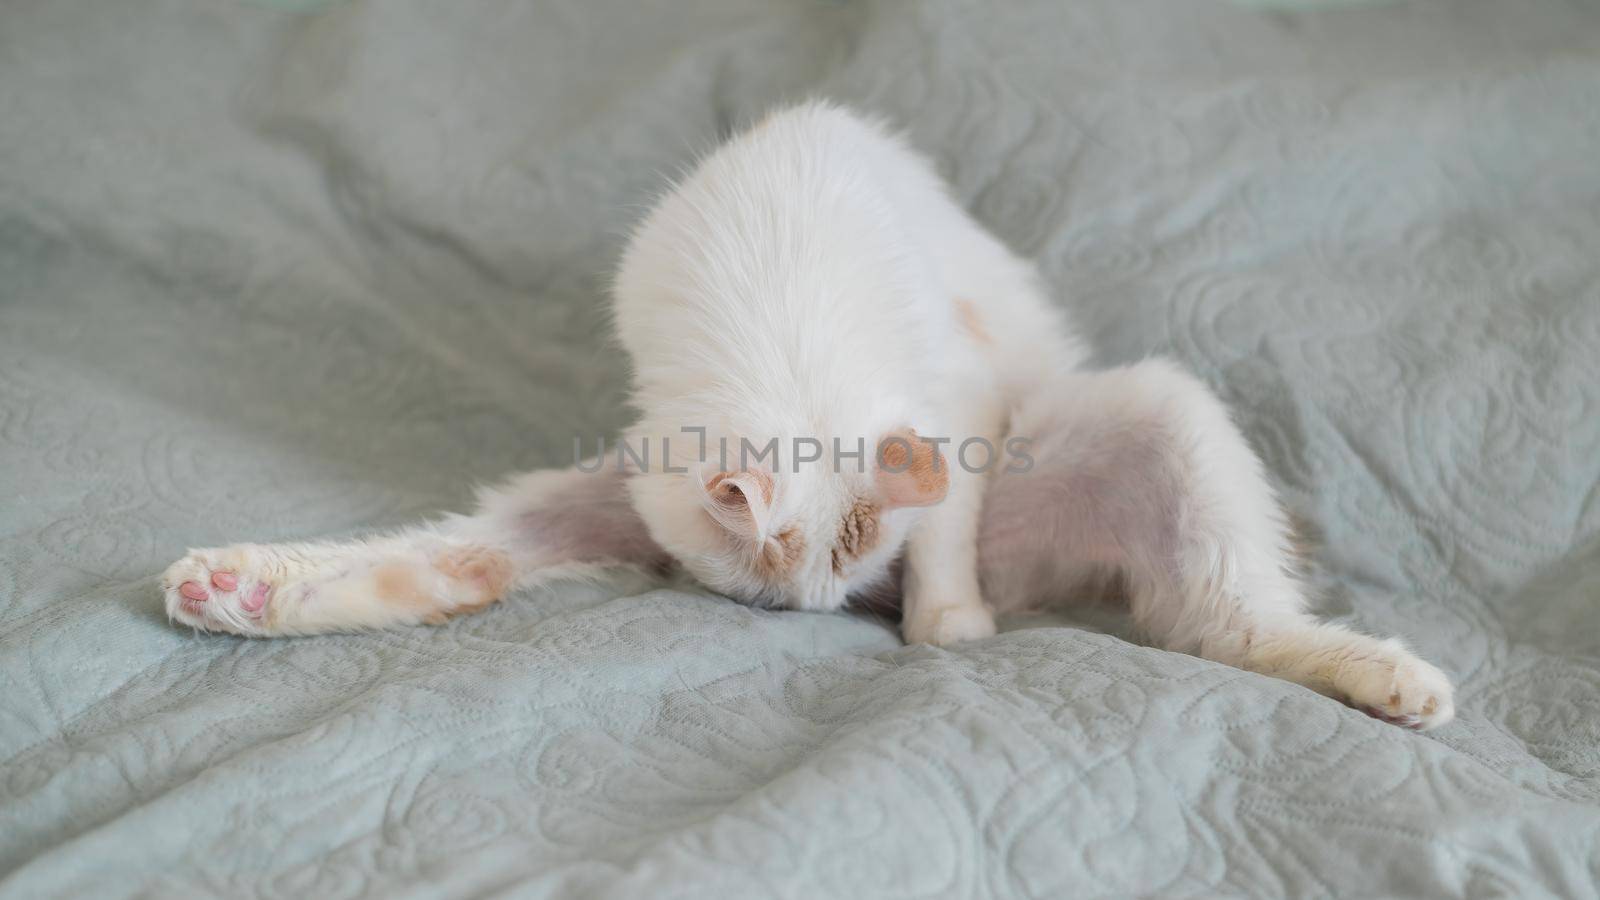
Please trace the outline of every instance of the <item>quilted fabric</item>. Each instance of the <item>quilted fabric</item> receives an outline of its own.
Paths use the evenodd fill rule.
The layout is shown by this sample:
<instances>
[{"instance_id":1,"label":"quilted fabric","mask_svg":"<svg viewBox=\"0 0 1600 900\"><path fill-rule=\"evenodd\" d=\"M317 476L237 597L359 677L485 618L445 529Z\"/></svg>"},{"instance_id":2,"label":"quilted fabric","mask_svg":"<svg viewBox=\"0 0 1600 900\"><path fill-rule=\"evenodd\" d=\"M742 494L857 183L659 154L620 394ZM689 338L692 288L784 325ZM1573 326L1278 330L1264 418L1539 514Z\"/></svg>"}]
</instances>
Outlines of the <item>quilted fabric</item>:
<instances>
[{"instance_id":1,"label":"quilted fabric","mask_svg":"<svg viewBox=\"0 0 1600 900\"><path fill-rule=\"evenodd\" d=\"M1247 3L1110 0L969 3L299 2L10 0L0 19L0 896L346 897L494 893L599 897L1036 897L1153 895L1595 895L1600 866L1600 7L1586 2L1467 0L1270 10ZM1172 353L1230 401L1314 543L1313 570L1328 616L1406 639L1459 680L1459 722L1425 737L1380 724L1297 687L1050 620L954 651L905 647L870 617L759 613L711 596L606 583L531 593L442 628L271 642L195 635L165 623L153 577L188 546L350 533L465 504L473 482L571 459L572 437L613 433L624 421L625 368L606 338L604 286L626 228L668 175L776 101L826 94L894 117L930 152L975 213L1040 265L1108 362Z\"/></svg>"}]
</instances>

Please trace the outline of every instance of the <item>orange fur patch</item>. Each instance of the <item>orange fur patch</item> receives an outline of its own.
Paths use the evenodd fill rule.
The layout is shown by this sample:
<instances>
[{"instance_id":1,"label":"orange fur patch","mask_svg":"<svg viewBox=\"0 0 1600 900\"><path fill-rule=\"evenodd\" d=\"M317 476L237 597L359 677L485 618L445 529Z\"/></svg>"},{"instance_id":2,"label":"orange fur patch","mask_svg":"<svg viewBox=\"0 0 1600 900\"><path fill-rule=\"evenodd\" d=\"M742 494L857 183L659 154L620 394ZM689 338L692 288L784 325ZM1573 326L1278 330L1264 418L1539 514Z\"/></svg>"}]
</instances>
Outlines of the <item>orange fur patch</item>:
<instances>
[{"instance_id":1,"label":"orange fur patch","mask_svg":"<svg viewBox=\"0 0 1600 900\"><path fill-rule=\"evenodd\" d=\"M919 439L913 430L908 429L903 432L892 434L880 442L878 457L884 466L878 474L878 480L892 505L913 506L931 505L943 499L948 489L949 479L949 466L935 446Z\"/></svg>"},{"instance_id":2,"label":"orange fur patch","mask_svg":"<svg viewBox=\"0 0 1600 900\"><path fill-rule=\"evenodd\" d=\"M993 338L985 327L974 303L964 298L955 298L954 303L960 324L967 333L980 343L988 345L993 344Z\"/></svg>"},{"instance_id":3,"label":"orange fur patch","mask_svg":"<svg viewBox=\"0 0 1600 900\"><path fill-rule=\"evenodd\" d=\"M757 559L757 565L766 577L780 577L788 575L799 563L805 552L805 540L798 528L790 527L765 543Z\"/></svg>"},{"instance_id":4,"label":"orange fur patch","mask_svg":"<svg viewBox=\"0 0 1600 900\"><path fill-rule=\"evenodd\" d=\"M409 610L425 617L432 612L436 602L433 596L423 588L417 577L418 573L412 564L404 562L383 563L372 571L377 598L386 604Z\"/></svg>"},{"instance_id":5,"label":"orange fur patch","mask_svg":"<svg viewBox=\"0 0 1600 900\"><path fill-rule=\"evenodd\" d=\"M433 560L431 570L406 562L389 562L376 567L372 572L377 598L384 603L409 611L428 624L441 624L451 616L476 611L500 599L509 587L513 576L513 565L505 552L479 546L466 546L445 551ZM436 586L428 584L435 573L445 576L452 583L442 596L436 592Z\"/></svg>"},{"instance_id":6,"label":"orange fur patch","mask_svg":"<svg viewBox=\"0 0 1600 900\"><path fill-rule=\"evenodd\" d=\"M880 444L880 458L884 466L897 472L909 470L909 455L911 451L899 441L893 441L887 437L884 442ZM897 434L890 437L899 437Z\"/></svg>"},{"instance_id":7,"label":"orange fur patch","mask_svg":"<svg viewBox=\"0 0 1600 900\"><path fill-rule=\"evenodd\" d=\"M876 545L879 538L879 508L876 504L866 500L857 500L842 521L835 548L832 553L832 568L838 574L843 574L847 563L858 558Z\"/></svg>"},{"instance_id":8,"label":"orange fur patch","mask_svg":"<svg viewBox=\"0 0 1600 900\"><path fill-rule=\"evenodd\" d=\"M449 550L435 559L433 565L437 570L453 579L470 582L480 586L484 593L494 596L502 595L510 584L513 574L513 567L508 555L502 551L475 545Z\"/></svg>"},{"instance_id":9,"label":"orange fur patch","mask_svg":"<svg viewBox=\"0 0 1600 900\"><path fill-rule=\"evenodd\" d=\"M475 597L459 604L442 615L441 621L449 616L475 612L501 599L509 588L514 576L514 568L508 555L502 551L475 545L448 550L433 561L434 568L457 583L470 586L476 593Z\"/></svg>"}]
</instances>

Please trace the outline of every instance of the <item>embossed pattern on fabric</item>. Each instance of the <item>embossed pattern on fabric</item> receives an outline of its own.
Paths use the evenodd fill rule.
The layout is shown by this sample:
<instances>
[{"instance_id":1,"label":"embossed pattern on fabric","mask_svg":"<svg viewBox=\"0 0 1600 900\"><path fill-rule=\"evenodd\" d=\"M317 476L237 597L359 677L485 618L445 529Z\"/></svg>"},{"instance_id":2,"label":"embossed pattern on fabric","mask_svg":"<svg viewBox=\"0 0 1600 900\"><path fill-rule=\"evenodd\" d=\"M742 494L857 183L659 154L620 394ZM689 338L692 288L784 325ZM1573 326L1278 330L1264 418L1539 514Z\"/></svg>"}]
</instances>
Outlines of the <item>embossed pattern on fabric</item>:
<instances>
[{"instance_id":1,"label":"embossed pattern on fabric","mask_svg":"<svg viewBox=\"0 0 1600 900\"><path fill-rule=\"evenodd\" d=\"M1309 7L1143 1L839 3L275 3L16 0L0 22L0 896L434 897L511 890L530 896L926 897L1592 895L1600 875L1600 77L1600 7L1557 0L1441 0ZM163 620L154 576L187 547L348 534L467 504L473 482L572 459L572 437L615 434L626 371L608 342L603 295L623 233L667 175L777 101L827 94L900 121L986 225L1041 263L1054 298L1073 307L1106 363L1172 354L1226 398L1312 542L1312 574L1331 618L1407 640L1458 680L1458 721L1432 735L1407 734L1296 687L1054 620L951 651L904 646L872 618L755 612L710 596L609 582L525 593L437 628L270 642L188 634Z\"/></svg>"}]
</instances>

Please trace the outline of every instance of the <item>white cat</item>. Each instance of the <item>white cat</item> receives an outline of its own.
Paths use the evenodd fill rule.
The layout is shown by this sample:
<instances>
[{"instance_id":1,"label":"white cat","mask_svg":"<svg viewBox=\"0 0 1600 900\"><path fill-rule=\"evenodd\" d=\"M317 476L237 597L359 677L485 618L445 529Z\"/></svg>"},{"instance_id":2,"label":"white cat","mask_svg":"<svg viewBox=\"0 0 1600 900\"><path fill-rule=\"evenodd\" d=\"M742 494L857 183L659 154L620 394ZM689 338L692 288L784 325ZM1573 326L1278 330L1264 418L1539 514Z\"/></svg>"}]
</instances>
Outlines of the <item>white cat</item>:
<instances>
[{"instance_id":1,"label":"white cat","mask_svg":"<svg viewBox=\"0 0 1600 900\"><path fill-rule=\"evenodd\" d=\"M1064 602L1113 581L1122 587L1135 621L1157 644L1302 684L1399 724L1430 729L1454 716L1448 678L1400 646L1313 619L1289 564L1285 521L1258 462L1218 401L1196 380L1160 360L1105 372L1080 372L1085 350L1044 296L1032 267L1011 253L953 202L928 163L882 127L835 106L815 102L776 113L716 151L654 208L631 239L615 283L616 328L634 363L635 405L643 412L617 456L571 470L530 473L481 495L478 511L386 537L344 542L236 546L193 551L164 574L168 615L194 627L263 637L437 622L490 604L515 588L629 566L656 577L677 570L743 603L831 611L860 596L899 593L906 641L950 644L994 635L993 613Z\"/></svg>"}]
</instances>

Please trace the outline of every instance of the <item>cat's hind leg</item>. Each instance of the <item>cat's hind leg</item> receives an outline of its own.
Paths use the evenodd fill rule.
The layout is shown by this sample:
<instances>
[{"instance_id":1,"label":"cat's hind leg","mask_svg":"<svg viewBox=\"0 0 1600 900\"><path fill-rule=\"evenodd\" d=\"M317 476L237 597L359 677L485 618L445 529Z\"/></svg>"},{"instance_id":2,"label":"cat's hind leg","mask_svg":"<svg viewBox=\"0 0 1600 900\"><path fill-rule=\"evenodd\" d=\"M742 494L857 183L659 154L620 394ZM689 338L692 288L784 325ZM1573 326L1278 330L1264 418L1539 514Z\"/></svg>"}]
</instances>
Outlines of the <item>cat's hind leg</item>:
<instances>
[{"instance_id":1,"label":"cat's hind leg","mask_svg":"<svg viewBox=\"0 0 1600 900\"><path fill-rule=\"evenodd\" d=\"M171 620L205 630L260 637L355 631L441 622L455 615L476 611L503 598L511 589L554 580L586 577L622 565L658 574L671 562L653 542L626 497L624 474L607 467L594 473L576 469L530 473L480 495L479 509L471 516L453 516L390 535L345 541L238 545L191 551L162 575L165 608Z\"/></svg>"},{"instance_id":2,"label":"cat's hind leg","mask_svg":"<svg viewBox=\"0 0 1600 900\"><path fill-rule=\"evenodd\" d=\"M1307 614L1304 587L1292 571L1287 523L1258 460L1217 399L1205 386L1170 363L1154 360L1117 370L1065 375L1027 401L1014 419L1012 434L1032 440L1033 470L997 477L987 498L980 549L984 593L1001 611L1058 599L1062 588L1091 572L1120 573L1136 625L1160 646L1296 682L1397 724L1427 729L1447 723L1454 714L1452 686L1446 676L1393 639L1372 638Z\"/></svg>"}]
</instances>

